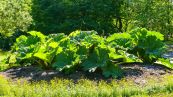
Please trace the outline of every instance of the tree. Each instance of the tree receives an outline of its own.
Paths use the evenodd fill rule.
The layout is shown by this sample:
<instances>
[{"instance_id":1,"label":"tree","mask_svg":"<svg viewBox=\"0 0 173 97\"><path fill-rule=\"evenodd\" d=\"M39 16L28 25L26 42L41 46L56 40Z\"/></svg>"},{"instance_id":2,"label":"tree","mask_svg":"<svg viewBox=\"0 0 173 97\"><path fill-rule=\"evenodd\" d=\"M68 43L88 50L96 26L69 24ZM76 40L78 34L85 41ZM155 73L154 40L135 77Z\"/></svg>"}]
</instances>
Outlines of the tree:
<instances>
[{"instance_id":1,"label":"tree","mask_svg":"<svg viewBox=\"0 0 173 97\"><path fill-rule=\"evenodd\" d=\"M113 33L121 31L122 27L121 14L120 12L121 8L122 0L73 0L33 0L33 2L32 13L34 21L33 29L43 32L46 34L62 32L68 34L73 31L77 29L86 30L95 30L101 34L112 33Z\"/></svg>"},{"instance_id":2,"label":"tree","mask_svg":"<svg viewBox=\"0 0 173 97\"><path fill-rule=\"evenodd\" d=\"M168 39L168 36L173 32L171 32L173 29L173 2L170 0L124 0L124 4L122 9L123 17L125 21L123 25L126 31L127 28L129 30L135 27L142 27L146 28L150 30L158 31L165 35L165 39Z\"/></svg>"},{"instance_id":3,"label":"tree","mask_svg":"<svg viewBox=\"0 0 173 97\"><path fill-rule=\"evenodd\" d=\"M30 25L32 21L32 16L30 15L31 7L31 0L0 0L0 35L4 37L4 36L6 37L10 36L17 31L26 31L27 29Z\"/></svg>"}]
</instances>

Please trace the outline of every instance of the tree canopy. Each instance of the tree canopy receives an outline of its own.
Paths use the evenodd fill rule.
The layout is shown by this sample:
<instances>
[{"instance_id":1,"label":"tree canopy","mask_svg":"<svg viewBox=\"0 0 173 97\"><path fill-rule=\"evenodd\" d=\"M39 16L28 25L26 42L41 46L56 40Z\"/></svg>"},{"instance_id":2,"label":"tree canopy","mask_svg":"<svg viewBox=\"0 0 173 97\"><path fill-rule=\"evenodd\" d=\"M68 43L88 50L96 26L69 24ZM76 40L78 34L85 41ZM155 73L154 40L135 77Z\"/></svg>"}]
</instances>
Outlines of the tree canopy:
<instances>
[{"instance_id":1,"label":"tree canopy","mask_svg":"<svg viewBox=\"0 0 173 97\"><path fill-rule=\"evenodd\" d=\"M68 34L73 31L78 29L81 30L94 30L103 35L108 35L113 33L130 31L132 29L136 27L142 27L160 32L165 35L165 37L172 35L173 25L173 5L172 0L105 0L49 0L0 0L0 34L4 36L9 36L19 30L21 31L34 30L40 31L45 34L58 33L64 33Z\"/></svg>"},{"instance_id":2,"label":"tree canopy","mask_svg":"<svg viewBox=\"0 0 173 97\"><path fill-rule=\"evenodd\" d=\"M22 31L26 31L27 29L30 25L32 20L32 16L30 15L31 7L31 2L32 4L31 0L0 0L0 34L3 36L10 36L17 31L21 30Z\"/></svg>"}]
</instances>

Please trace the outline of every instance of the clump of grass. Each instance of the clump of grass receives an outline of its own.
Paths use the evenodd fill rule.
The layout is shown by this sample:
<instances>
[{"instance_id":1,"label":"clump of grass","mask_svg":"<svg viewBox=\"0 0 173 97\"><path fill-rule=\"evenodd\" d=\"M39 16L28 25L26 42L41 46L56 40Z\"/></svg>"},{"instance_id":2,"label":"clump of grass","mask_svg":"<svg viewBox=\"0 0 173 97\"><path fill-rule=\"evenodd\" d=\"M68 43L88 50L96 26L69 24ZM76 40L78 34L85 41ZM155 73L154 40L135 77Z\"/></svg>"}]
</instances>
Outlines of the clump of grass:
<instances>
[{"instance_id":1,"label":"clump of grass","mask_svg":"<svg viewBox=\"0 0 173 97\"><path fill-rule=\"evenodd\" d=\"M9 83L4 77L0 75L0 96L7 95L5 94L10 94L10 90L11 92L10 88L11 90Z\"/></svg>"},{"instance_id":2,"label":"clump of grass","mask_svg":"<svg viewBox=\"0 0 173 97\"><path fill-rule=\"evenodd\" d=\"M0 76L0 96L11 97L146 97L150 96L155 97L172 97L169 95L173 95L173 76L169 76L165 82L160 84L152 84L142 87L136 85L132 82L122 81L118 82L113 80L110 84L104 81L97 82L85 79L82 79L75 83L71 80L60 79L56 79L52 80L49 82L42 81L38 82L29 82L21 80L16 81L18 82L13 82L9 80L2 76ZM163 96L158 96L161 95Z\"/></svg>"}]
</instances>

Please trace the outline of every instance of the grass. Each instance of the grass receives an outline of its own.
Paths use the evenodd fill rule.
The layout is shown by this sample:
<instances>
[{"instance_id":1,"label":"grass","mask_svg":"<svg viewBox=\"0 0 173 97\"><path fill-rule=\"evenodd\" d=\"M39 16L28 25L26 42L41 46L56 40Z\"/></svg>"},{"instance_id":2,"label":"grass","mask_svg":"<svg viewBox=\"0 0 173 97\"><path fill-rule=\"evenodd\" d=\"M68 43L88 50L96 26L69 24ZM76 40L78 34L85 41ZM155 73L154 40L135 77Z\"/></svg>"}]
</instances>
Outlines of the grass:
<instances>
[{"instance_id":1,"label":"grass","mask_svg":"<svg viewBox=\"0 0 173 97\"><path fill-rule=\"evenodd\" d=\"M0 75L0 97L172 97L173 95L173 76L171 76L167 77L165 81L160 83L150 83L147 85L142 87L142 86L137 85L130 81L123 81L125 80L119 81L115 81L115 80L110 83L106 83L105 81L101 81L97 82L89 80L83 79L79 80L76 84L70 80L60 79L54 79L49 82L42 81L38 82L28 82L23 80L19 80L15 82L13 81L8 80L4 77Z\"/></svg>"}]
</instances>

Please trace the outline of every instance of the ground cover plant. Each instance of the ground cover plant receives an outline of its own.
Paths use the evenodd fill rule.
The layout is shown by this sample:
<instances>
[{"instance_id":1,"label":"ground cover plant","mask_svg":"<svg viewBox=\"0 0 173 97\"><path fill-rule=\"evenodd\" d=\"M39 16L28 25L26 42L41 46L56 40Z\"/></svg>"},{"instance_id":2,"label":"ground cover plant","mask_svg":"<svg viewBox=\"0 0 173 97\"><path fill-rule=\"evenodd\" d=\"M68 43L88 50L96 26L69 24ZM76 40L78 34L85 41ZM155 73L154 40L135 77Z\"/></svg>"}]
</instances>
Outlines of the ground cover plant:
<instances>
[{"instance_id":1,"label":"ground cover plant","mask_svg":"<svg viewBox=\"0 0 173 97\"><path fill-rule=\"evenodd\" d=\"M77 70L80 70L92 72L101 72L106 77L115 77L113 78L121 77L122 71L118 64L133 62L142 62L151 64L155 62L159 62L169 68L173 68L173 65L169 63L169 59L162 58L162 54L164 53L165 49L165 45L163 41L164 36L158 32L149 31L144 28L137 28L127 33L116 33L107 37L100 36L94 31L75 31L68 35L63 34L51 34L47 36L44 35L40 32L33 31L29 32L27 36L23 35L16 39L16 43L12 47L11 53L7 59L6 64L10 66L15 65L21 66L34 65L38 65L44 69L53 69L64 72L64 73L68 74Z\"/></svg>"}]
</instances>

